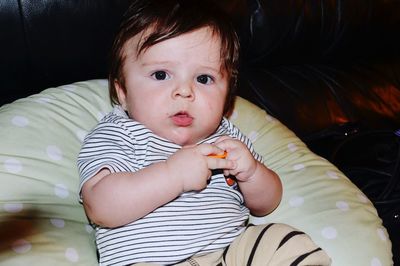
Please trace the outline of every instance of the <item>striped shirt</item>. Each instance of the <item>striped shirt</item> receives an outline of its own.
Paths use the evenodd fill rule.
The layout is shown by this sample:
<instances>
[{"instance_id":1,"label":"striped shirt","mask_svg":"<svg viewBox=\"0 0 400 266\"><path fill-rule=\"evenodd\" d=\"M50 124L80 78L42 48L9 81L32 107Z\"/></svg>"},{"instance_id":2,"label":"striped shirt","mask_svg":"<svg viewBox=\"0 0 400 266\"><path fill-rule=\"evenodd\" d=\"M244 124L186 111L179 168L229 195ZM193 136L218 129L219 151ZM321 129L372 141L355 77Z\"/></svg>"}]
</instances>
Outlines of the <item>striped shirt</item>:
<instances>
[{"instance_id":1,"label":"striped shirt","mask_svg":"<svg viewBox=\"0 0 400 266\"><path fill-rule=\"evenodd\" d=\"M216 251L227 247L245 228L245 224L249 215L249 211L244 204L244 199L237 187L228 185L221 171L213 171L213 176L205 189L199 192L185 192L174 200L162 206L140 219L121 227L115 228L104 228L96 225L96 242L100 257L100 265L127 265L140 262L144 262L160 264L174 264L196 255L200 255ZM83 184L102 169L106 168L113 172L135 172L154 163L166 160L171 155L182 147L158 136L142 124L129 118L120 106L116 106L112 112L104 117L85 139L78 160L78 167L80 175L80 191ZM261 156L255 152L249 139L244 135L227 119L223 118L219 127L215 133L199 143L214 143L220 136L227 135L240 140L247 145L250 151L257 160L262 161Z\"/></svg>"}]
</instances>

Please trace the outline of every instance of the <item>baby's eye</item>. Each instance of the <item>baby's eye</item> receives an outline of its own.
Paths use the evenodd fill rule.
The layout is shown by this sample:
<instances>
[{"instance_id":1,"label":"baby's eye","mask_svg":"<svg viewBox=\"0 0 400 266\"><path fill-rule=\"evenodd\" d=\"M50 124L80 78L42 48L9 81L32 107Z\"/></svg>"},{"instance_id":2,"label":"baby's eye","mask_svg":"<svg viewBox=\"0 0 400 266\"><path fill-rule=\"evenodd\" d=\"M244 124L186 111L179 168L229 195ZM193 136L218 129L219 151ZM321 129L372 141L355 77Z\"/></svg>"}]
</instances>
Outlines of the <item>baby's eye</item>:
<instances>
[{"instance_id":1,"label":"baby's eye","mask_svg":"<svg viewBox=\"0 0 400 266\"><path fill-rule=\"evenodd\" d=\"M209 84L211 84L214 80L211 76L203 74L203 75L198 76L197 78L197 82L208 85Z\"/></svg>"},{"instance_id":2,"label":"baby's eye","mask_svg":"<svg viewBox=\"0 0 400 266\"><path fill-rule=\"evenodd\" d=\"M169 79L169 75L164 71L158 71L154 72L151 76L157 80L165 80Z\"/></svg>"}]
</instances>

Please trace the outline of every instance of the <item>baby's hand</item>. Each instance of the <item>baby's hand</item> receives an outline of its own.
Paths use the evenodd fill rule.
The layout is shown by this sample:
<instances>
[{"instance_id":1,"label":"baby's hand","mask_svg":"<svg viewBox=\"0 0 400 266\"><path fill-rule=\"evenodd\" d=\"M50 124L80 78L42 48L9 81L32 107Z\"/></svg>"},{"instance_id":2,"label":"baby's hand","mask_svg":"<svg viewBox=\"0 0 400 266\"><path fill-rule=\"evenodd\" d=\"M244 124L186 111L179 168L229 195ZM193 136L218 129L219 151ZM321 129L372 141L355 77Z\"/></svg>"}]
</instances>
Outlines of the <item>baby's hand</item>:
<instances>
[{"instance_id":1,"label":"baby's hand","mask_svg":"<svg viewBox=\"0 0 400 266\"><path fill-rule=\"evenodd\" d=\"M231 167L224 168L224 176L234 175L239 182L244 182L248 180L254 174L257 167L257 162L244 143L239 140L226 136L225 136L218 139L215 144L219 148L227 152L227 156L226 159L235 162Z\"/></svg>"},{"instance_id":2,"label":"baby's hand","mask_svg":"<svg viewBox=\"0 0 400 266\"><path fill-rule=\"evenodd\" d=\"M208 154L223 154L225 151L214 145L208 144L201 144L196 146L190 146L184 147L171 156L166 161L168 176L171 178L172 182L178 182L182 187L182 192L193 191L199 191L205 188L208 180L211 176L211 170L216 169L222 169L231 168L235 165L232 161L220 158L209 157Z\"/></svg>"}]
</instances>

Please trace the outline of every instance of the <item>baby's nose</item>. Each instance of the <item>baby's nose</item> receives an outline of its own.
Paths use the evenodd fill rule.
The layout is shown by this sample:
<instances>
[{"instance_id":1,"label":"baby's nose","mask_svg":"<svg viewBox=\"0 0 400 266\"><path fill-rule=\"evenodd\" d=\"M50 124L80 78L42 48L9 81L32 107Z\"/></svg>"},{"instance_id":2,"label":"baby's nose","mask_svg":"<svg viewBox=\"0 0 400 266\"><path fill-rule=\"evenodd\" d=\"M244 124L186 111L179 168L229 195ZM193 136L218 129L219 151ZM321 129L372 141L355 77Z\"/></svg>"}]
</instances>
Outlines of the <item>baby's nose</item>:
<instances>
[{"instance_id":1,"label":"baby's nose","mask_svg":"<svg viewBox=\"0 0 400 266\"><path fill-rule=\"evenodd\" d=\"M178 85L174 92L174 97L180 97L190 99L194 99L194 91L191 84L181 84L179 85Z\"/></svg>"}]
</instances>

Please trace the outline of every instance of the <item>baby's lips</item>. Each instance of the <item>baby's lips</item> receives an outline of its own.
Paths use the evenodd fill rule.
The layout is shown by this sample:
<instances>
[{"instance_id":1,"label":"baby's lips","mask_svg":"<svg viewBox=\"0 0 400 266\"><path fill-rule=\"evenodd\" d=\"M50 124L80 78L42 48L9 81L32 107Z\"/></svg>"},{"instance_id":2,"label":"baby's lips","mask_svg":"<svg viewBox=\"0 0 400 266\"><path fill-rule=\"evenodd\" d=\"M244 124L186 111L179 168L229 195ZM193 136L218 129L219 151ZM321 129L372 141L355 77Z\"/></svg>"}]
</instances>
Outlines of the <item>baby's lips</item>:
<instances>
[{"instance_id":1,"label":"baby's lips","mask_svg":"<svg viewBox=\"0 0 400 266\"><path fill-rule=\"evenodd\" d=\"M184 112L180 112L170 117L175 125L181 127L187 127L192 125L194 119L188 113Z\"/></svg>"},{"instance_id":2,"label":"baby's lips","mask_svg":"<svg viewBox=\"0 0 400 266\"><path fill-rule=\"evenodd\" d=\"M209 154L208 157L214 158L218 158L225 159L227 157L227 153L225 150L223 154Z\"/></svg>"}]
</instances>

